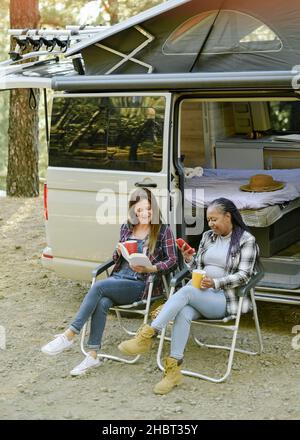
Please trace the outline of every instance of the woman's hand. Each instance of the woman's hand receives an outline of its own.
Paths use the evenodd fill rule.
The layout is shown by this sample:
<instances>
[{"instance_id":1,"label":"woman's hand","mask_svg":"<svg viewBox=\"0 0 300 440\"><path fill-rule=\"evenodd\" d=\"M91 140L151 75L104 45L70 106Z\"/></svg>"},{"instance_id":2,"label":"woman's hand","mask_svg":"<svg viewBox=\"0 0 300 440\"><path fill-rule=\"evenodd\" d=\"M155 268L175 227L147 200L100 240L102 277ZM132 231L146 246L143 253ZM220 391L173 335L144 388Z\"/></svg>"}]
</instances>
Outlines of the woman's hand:
<instances>
[{"instance_id":1,"label":"woman's hand","mask_svg":"<svg viewBox=\"0 0 300 440\"><path fill-rule=\"evenodd\" d=\"M213 288L215 287L214 280L212 278L205 276L202 280L201 284L201 288L205 289L209 288Z\"/></svg>"},{"instance_id":2,"label":"woman's hand","mask_svg":"<svg viewBox=\"0 0 300 440\"><path fill-rule=\"evenodd\" d=\"M186 262L188 263L192 261L193 257L196 253L197 252L190 253L190 250L185 250L187 246L185 245L187 244L183 244L183 245L180 250L181 250L182 255L185 261Z\"/></svg>"},{"instance_id":3,"label":"woman's hand","mask_svg":"<svg viewBox=\"0 0 300 440\"><path fill-rule=\"evenodd\" d=\"M157 272L157 267L154 265L152 265L152 268L147 267L143 266L140 266L130 265L131 269L136 272L139 273L150 273Z\"/></svg>"}]
</instances>

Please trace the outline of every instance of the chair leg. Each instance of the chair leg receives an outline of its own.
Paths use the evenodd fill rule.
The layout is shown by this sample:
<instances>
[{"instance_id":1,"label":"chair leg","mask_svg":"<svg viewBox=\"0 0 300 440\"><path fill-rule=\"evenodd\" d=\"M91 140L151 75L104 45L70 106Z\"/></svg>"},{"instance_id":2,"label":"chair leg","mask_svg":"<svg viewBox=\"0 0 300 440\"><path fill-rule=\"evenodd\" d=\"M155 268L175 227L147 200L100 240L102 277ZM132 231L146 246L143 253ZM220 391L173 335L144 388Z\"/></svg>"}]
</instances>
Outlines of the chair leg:
<instances>
[{"instance_id":1,"label":"chair leg","mask_svg":"<svg viewBox=\"0 0 300 440\"><path fill-rule=\"evenodd\" d=\"M251 300L253 308L253 315L255 322L256 334L258 341L258 350L256 351L252 351L239 348L235 348L235 351L240 353L252 355L257 355L262 353L263 351L263 344L261 332L258 317L256 304L254 296L254 290L251 290L250 294L251 296ZM222 346L219 345L205 344L195 337L194 338L194 339L197 344L198 345L202 347L209 348L215 348L220 349L229 350L232 348L227 346L222 345ZM233 331L235 326L227 326L226 325L227 329L232 329Z\"/></svg>"},{"instance_id":2,"label":"chair leg","mask_svg":"<svg viewBox=\"0 0 300 440\"><path fill-rule=\"evenodd\" d=\"M258 342L258 351L254 354L261 354L263 351L263 342L260 327L258 316L256 303L255 298L255 293L254 289L251 289L250 292L250 296L252 304L253 310L253 315L255 322L256 331Z\"/></svg>"},{"instance_id":3,"label":"chair leg","mask_svg":"<svg viewBox=\"0 0 300 440\"><path fill-rule=\"evenodd\" d=\"M129 364L134 364L140 357L140 355L138 355L132 359L128 359L117 356L101 353L97 353L98 358L104 358L108 359ZM85 346L84 342L86 334L87 327L87 323L83 326L82 330L81 335L80 345L82 353L86 356L87 355L87 351L85 350Z\"/></svg>"},{"instance_id":4,"label":"chair leg","mask_svg":"<svg viewBox=\"0 0 300 440\"><path fill-rule=\"evenodd\" d=\"M194 338L198 345L203 345L210 348L219 348L229 350L229 354L228 358L226 371L224 375L219 378L206 375L188 370L181 370L182 374L189 376L198 378L217 383L223 382L227 379L231 372L233 361L235 351L248 354L255 354L255 353L240 349L236 348L237 337L241 315L243 300L242 296L239 300L237 315L234 326L229 326L233 333L232 341L230 346L226 346L210 345L201 343L197 338ZM161 356L163 348L165 337L166 327L161 333L159 346L157 353L157 363L159 368L164 372L164 368L161 361Z\"/></svg>"},{"instance_id":5,"label":"chair leg","mask_svg":"<svg viewBox=\"0 0 300 440\"><path fill-rule=\"evenodd\" d=\"M204 379L209 380L213 382L221 382L225 380L229 375L231 371L233 361L234 353L239 352L244 354L255 355L260 354L263 350L263 346L261 333L259 323L254 295L254 290L251 290L250 294L253 307L253 314L255 322L256 332L258 340L259 347L257 352L236 348L236 342L239 325L241 314L243 298L240 298L233 336L231 347L223 346L210 345L201 343L198 345L205 345L210 348L219 348L223 349L230 350L227 369L225 374L222 378L218 379L202 375L202 376L198 375L194 377L201 377ZM186 374L195 376L194 375L189 373L191 372L186 372ZM201 342L199 341L195 339L197 343ZM185 374L185 372L182 373Z\"/></svg>"},{"instance_id":6,"label":"chair leg","mask_svg":"<svg viewBox=\"0 0 300 440\"><path fill-rule=\"evenodd\" d=\"M150 282L148 295L147 298L145 310L140 310L135 313L140 314L144 315L143 316L143 324L147 324L149 318L149 314L153 289L154 283ZM119 324L122 329L127 335L131 336L135 336L137 332L128 329L123 325L122 320L121 312L119 310L115 310Z\"/></svg>"},{"instance_id":7,"label":"chair leg","mask_svg":"<svg viewBox=\"0 0 300 440\"><path fill-rule=\"evenodd\" d=\"M153 294L154 281L150 282L148 295L147 296L146 308L145 308L143 324L147 324L149 316L149 313L151 304L152 292Z\"/></svg>"},{"instance_id":8,"label":"chair leg","mask_svg":"<svg viewBox=\"0 0 300 440\"><path fill-rule=\"evenodd\" d=\"M166 330L166 326L161 332L161 333L159 336L159 345L158 347L156 359L157 359L157 364L160 370L163 371L164 371L164 368L162 364L162 360L161 357L163 349L164 341L166 340L165 336Z\"/></svg>"},{"instance_id":9,"label":"chair leg","mask_svg":"<svg viewBox=\"0 0 300 440\"><path fill-rule=\"evenodd\" d=\"M136 331L130 330L123 325L123 320L121 312L119 310L115 310L115 311L119 324L121 328L126 334L130 336L134 336L136 335ZM144 315L143 321L145 324L145 313L143 312L139 313ZM124 310L125 312L127 311L125 310Z\"/></svg>"},{"instance_id":10,"label":"chair leg","mask_svg":"<svg viewBox=\"0 0 300 440\"><path fill-rule=\"evenodd\" d=\"M133 359L129 359L104 353L99 353L96 355L100 358L104 358L112 360L129 364L134 364L140 357L140 355L135 356ZM151 303L151 299L153 290L154 283L152 280L149 285L149 289L147 297L146 306L145 311L142 312L144 316L143 322L145 325L148 321L149 312ZM87 326L87 322L82 328L80 345L82 353L86 356L87 352L85 349L85 345L84 343L86 334ZM133 336L137 333L130 331L123 326L122 321L121 315L119 311L115 310L117 315L117 317L122 329L129 335ZM93 277L92 285L94 284L95 280Z\"/></svg>"},{"instance_id":11,"label":"chair leg","mask_svg":"<svg viewBox=\"0 0 300 440\"><path fill-rule=\"evenodd\" d=\"M235 345L236 340L236 336L237 330L235 330L234 337L235 335L235 340L233 337L228 363L227 370L225 374L225 375L220 378L215 378L199 373L194 372L189 370L181 370L181 374L185 375L202 379L217 383L225 381L226 379L229 375L231 371ZM164 328L161 333L159 345L157 353L157 364L160 370L164 372L164 368L162 362L162 354L164 342L166 340L165 336L166 328Z\"/></svg>"},{"instance_id":12,"label":"chair leg","mask_svg":"<svg viewBox=\"0 0 300 440\"><path fill-rule=\"evenodd\" d=\"M165 335L167 327L167 326L164 328L163 328L159 336L158 335L159 340L159 344L156 359L157 357L157 364L160 370L164 372L164 368L162 364L161 354L162 354L164 342L166 340L170 340L170 338L166 338ZM175 287L172 287L169 292L169 294L168 298L169 298L173 295L175 291Z\"/></svg>"},{"instance_id":13,"label":"chair leg","mask_svg":"<svg viewBox=\"0 0 300 440\"><path fill-rule=\"evenodd\" d=\"M234 355L235 352L240 350L236 348L236 343L239 326L240 319L242 310L243 298L240 298L239 301L237 313L235 321L235 325L233 327L233 335L231 345L230 347L220 346L215 346L215 347L229 350L229 354L226 371L224 375L219 378L206 375L188 370L182 370L182 374L193 377L199 378L216 383L220 383L226 380L229 376L231 372Z\"/></svg>"}]
</instances>

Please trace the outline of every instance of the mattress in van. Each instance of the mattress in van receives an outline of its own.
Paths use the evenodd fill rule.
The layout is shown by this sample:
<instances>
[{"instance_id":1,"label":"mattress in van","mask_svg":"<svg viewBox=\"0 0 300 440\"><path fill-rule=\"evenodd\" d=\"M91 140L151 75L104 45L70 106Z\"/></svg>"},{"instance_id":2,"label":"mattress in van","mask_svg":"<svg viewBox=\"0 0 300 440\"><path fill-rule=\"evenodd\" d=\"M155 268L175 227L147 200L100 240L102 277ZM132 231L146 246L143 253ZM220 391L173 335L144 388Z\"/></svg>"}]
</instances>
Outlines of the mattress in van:
<instances>
[{"instance_id":1,"label":"mattress in van","mask_svg":"<svg viewBox=\"0 0 300 440\"><path fill-rule=\"evenodd\" d=\"M254 210L250 209L241 210L240 212L244 221L248 226L255 227L267 227L271 225L286 214L292 211L300 206L300 198L296 199L284 204L278 204L259 209Z\"/></svg>"}]
</instances>

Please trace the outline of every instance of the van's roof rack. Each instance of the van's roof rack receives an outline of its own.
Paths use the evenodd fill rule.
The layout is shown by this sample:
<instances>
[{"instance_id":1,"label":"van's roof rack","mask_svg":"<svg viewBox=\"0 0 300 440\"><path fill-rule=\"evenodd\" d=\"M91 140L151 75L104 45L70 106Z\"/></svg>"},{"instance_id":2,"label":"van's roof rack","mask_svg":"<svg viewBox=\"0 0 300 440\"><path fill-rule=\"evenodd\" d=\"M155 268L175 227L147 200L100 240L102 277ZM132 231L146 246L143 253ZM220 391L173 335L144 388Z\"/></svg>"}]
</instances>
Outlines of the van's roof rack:
<instances>
[{"instance_id":1,"label":"van's roof rack","mask_svg":"<svg viewBox=\"0 0 300 440\"><path fill-rule=\"evenodd\" d=\"M65 52L73 45L81 42L107 30L109 26L69 25L62 29L8 29L8 35L15 40L16 44L14 50L9 52L9 58L4 61L0 62L0 90L18 87L18 88L33 87L51 88L51 78L56 75L85 75L84 63L80 54L73 56L68 59L65 58Z\"/></svg>"},{"instance_id":2,"label":"van's roof rack","mask_svg":"<svg viewBox=\"0 0 300 440\"><path fill-rule=\"evenodd\" d=\"M63 29L50 29L46 28L38 29L27 29L29 28L21 29L9 29L8 34L12 36L36 36L59 35L78 36L82 37L86 35L89 35L97 33L107 29L110 26L81 26L71 25L66 27Z\"/></svg>"},{"instance_id":3,"label":"van's roof rack","mask_svg":"<svg viewBox=\"0 0 300 440\"><path fill-rule=\"evenodd\" d=\"M0 89L6 88L10 82L14 84L16 74L20 75L31 67L33 77L36 67L39 67L44 61L45 67L51 61L51 67L49 67L49 76L46 72L45 78L55 75L54 71L63 75L65 72L82 75L84 74L84 64L80 54L73 57L68 61L65 61L64 54L73 44L77 44L98 34L106 30L109 26L91 26L87 25L81 26L75 25L71 25L61 29L8 29L8 35L14 39L16 43L14 50L9 52L9 59L0 63ZM35 74L40 77L45 75L38 72ZM18 78L18 86L22 83L21 78Z\"/></svg>"},{"instance_id":4,"label":"van's roof rack","mask_svg":"<svg viewBox=\"0 0 300 440\"><path fill-rule=\"evenodd\" d=\"M72 25L62 29L9 29L8 34L16 41L16 47L14 51L9 52L10 60L0 63L0 66L9 65L33 57L39 57L46 56L51 52L51 56L65 53L73 44L77 44L83 40L90 38L96 34L102 32L108 28L108 26L80 26Z\"/></svg>"}]
</instances>

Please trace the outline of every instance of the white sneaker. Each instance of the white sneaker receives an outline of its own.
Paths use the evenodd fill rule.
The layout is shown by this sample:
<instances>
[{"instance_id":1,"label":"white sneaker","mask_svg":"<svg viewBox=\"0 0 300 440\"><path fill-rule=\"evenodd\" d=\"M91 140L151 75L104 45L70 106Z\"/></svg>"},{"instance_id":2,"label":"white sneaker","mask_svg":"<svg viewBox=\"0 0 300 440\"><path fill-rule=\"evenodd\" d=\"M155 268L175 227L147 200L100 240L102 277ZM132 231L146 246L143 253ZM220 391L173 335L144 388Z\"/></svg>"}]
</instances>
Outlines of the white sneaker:
<instances>
[{"instance_id":1,"label":"white sneaker","mask_svg":"<svg viewBox=\"0 0 300 440\"><path fill-rule=\"evenodd\" d=\"M71 347L74 341L72 340L68 340L68 338L64 335L66 334L59 334L55 339L42 347L41 350L44 353L48 355L56 355L67 349Z\"/></svg>"},{"instance_id":2,"label":"white sneaker","mask_svg":"<svg viewBox=\"0 0 300 440\"><path fill-rule=\"evenodd\" d=\"M73 369L70 373L73 376L78 376L86 373L89 369L100 366L102 363L98 358L94 359L89 353L82 362Z\"/></svg>"}]
</instances>

